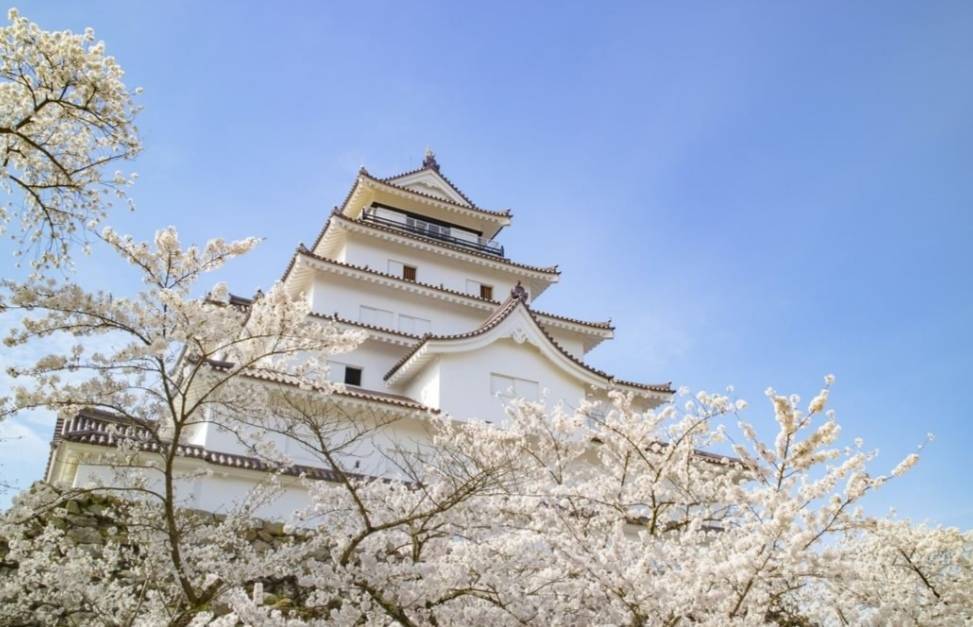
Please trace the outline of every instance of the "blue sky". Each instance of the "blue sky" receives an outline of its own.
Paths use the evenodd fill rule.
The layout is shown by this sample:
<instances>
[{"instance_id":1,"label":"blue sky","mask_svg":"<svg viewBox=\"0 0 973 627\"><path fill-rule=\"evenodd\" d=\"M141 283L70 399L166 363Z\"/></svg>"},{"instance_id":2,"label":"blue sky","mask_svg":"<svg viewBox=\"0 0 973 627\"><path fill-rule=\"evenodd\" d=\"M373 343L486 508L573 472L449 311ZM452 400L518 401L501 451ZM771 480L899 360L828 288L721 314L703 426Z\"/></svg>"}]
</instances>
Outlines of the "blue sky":
<instances>
[{"instance_id":1,"label":"blue sky","mask_svg":"<svg viewBox=\"0 0 973 627\"><path fill-rule=\"evenodd\" d=\"M342 200L360 164L379 176L417 167L427 145L436 151L444 172L481 206L514 210L514 224L501 237L512 259L562 266L562 282L539 300L544 309L590 319L614 318L618 338L591 353L591 363L627 378L718 390L731 382L751 402L753 423L772 419L761 392L767 385L810 398L828 371L839 377L832 398L847 437L861 436L881 453L875 470L887 471L931 432L937 437L914 472L869 501L869 508L973 528L971 373L973 366L973 6L968 3L501 3L182 3L76 2L20 2L21 12L48 29L93 27L127 70L129 85L145 87L140 123L146 150L138 161L137 212L116 218L118 228L148 238L158 227L175 224L186 240L263 235L267 242L221 274L237 292L249 293L278 279L298 242L312 242L331 207ZM46 416L26 416L3 427L23 437L0 446L1 471L23 484L41 475L51 426ZM86 281L121 291L133 286L113 260L98 254L83 263Z\"/></svg>"}]
</instances>

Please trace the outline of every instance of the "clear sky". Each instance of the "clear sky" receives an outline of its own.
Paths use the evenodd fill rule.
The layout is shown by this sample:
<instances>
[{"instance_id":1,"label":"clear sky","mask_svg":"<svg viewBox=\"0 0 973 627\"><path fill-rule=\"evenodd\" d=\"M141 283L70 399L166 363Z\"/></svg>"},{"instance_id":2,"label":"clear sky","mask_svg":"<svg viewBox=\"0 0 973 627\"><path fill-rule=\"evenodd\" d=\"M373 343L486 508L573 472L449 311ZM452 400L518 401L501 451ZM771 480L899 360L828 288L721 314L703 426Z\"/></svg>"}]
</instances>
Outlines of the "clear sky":
<instances>
[{"instance_id":1,"label":"clear sky","mask_svg":"<svg viewBox=\"0 0 973 627\"><path fill-rule=\"evenodd\" d=\"M127 70L129 85L145 87L140 123L146 150L138 162L137 213L116 219L119 228L149 238L156 228L174 223L186 240L263 235L267 242L221 274L236 292L247 294L278 279L298 242L312 242L332 206L341 201L361 164L380 177L417 167L427 146L435 150L445 173L482 207L513 209L514 223L501 237L514 260L562 266L562 281L539 300L545 310L596 320L613 317L618 333L589 357L592 364L627 378L718 390L731 382L751 404L751 422L771 421L764 386L812 397L827 372L838 375L832 400L849 439L858 435L882 451L875 470L886 472L931 432L937 437L913 473L868 502L878 512L891 506L913 518L973 528L971 375L973 362L973 3L641 3L211 2L146 3L48 1L19 3L20 11L46 29L93 27ZM0 445L0 471L23 485L40 476L46 458L51 419L32 414L0 428L21 438ZM84 262L85 281L119 290L133 287L110 257L97 256Z\"/></svg>"}]
</instances>

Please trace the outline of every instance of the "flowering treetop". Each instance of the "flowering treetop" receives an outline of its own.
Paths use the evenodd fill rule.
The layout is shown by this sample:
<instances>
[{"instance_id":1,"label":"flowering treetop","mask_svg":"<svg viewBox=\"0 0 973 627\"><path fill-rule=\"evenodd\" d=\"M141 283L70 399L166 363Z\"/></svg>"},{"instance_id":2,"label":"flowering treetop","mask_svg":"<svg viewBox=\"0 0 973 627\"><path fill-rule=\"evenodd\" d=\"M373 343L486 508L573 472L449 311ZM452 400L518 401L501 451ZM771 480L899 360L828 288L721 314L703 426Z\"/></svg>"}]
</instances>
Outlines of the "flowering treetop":
<instances>
[{"instance_id":1,"label":"flowering treetop","mask_svg":"<svg viewBox=\"0 0 973 627\"><path fill-rule=\"evenodd\" d=\"M70 248L84 230L95 227L104 219L113 199L124 199L124 189L134 177L112 168L115 162L133 158L142 148L133 119L137 111L132 93L123 82L123 70L114 58L106 54L103 42L96 42L91 28L80 34L44 31L13 9L9 11L10 25L0 28L0 186L14 198L0 207L0 220L15 224L20 233L20 254L32 252L35 269L63 266L70 258Z\"/></svg>"}]
</instances>

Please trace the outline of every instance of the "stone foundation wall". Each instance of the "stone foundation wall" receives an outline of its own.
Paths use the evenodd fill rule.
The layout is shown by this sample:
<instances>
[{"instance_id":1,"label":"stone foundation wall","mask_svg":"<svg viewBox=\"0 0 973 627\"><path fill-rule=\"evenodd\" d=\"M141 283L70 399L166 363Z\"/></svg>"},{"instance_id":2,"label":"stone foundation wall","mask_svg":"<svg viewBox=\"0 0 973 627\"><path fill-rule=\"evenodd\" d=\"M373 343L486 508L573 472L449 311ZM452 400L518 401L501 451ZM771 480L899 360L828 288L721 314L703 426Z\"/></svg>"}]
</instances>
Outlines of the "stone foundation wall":
<instances>
[{"instance_id":1,"label":"stone foundation wall","mask_svg":"<svg viewBox=\"0 0 973 627\"><path fill-rule=\"evenodd\" d=\"M19 537L44 541L40 537L47 527L52 527L63 532L64 546L68 548L79 548L93 557L100 557L106 544L115 544L138 551L129 539L130 505L123 500L103 493L64 491L43 483L35 483L28 492L35 496L40 495L48 505L39 509L30 516L21 516L16 522ZM309 607L305 604L309 590L298 586L295 576L277 576L269 572L267 576L247 581L244 586L249 595L256 588L262 588L262 604L281 610L284 615L307 619L325 617L332 607ZM306 540L300 533L286 532L282 523L255 520L239 536L259 554ZM11 555L10 541L0 532L0 582L18 577L19 564ZM192 511L182 513L194 517L193 523L221 523L221 517L205 512ZM123 567L114 572L101 575L134 584L142 584L132 579L132 571ZM64 624L91 624L93 617L75 611ZM206 608L218 616L230 610L217 602ZM0 514L9 525L11 512ZM311 554L308 558L327 559L325 555ZM31 622L29 616L24 616L24 624L40 624ZM52 569L57 567L56 556L52 557Z\"/></svg>"}]
</instances>

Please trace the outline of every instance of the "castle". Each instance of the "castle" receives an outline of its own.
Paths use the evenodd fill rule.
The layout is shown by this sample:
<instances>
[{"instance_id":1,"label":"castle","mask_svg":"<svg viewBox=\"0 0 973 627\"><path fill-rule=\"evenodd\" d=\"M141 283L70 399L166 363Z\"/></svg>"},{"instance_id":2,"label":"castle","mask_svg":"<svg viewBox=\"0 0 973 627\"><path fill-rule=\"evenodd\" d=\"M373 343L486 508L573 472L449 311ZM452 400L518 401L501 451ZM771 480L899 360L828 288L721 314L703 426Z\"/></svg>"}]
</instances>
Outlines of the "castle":
<instances>
[{"instance_id":1,"label":"castle","mask_svg":"<svg viewBox=\"0 0 973 627\"><path fill-rule=\"evenodd\" d=\"M496 236L513 221L511 213L480 208L443 174L434 154L428 152L419 169L380 179L362 168L342 203L332 211L311 247L298 247L282 277L286 290L309 298L314 315L344 328L364 331L368 337L356 350L336 356L330 363L330 376L345 387L327 398L335 412L387 423L382 436L388 444L399 438L421 439L430 414L441 414L457 420L478 419L500 424L505 418L505 405L513 398L575 406L582 399L605 401L610 390L629 392L645 408L668 401L674 393L669 384L648 384L622 380L585 363L586 354L614 334L611 323L586 321L536 309L533 303L560 278L559 270L510 260ZM216 424L194 429L183 448L185 468L211 468L184 486L186 501L197 507L219 512L241 497L266 474L267 466ZM105 469L97 463L100 448L111 445L111 416L89 411L57 424L46 480L59 484L79 486L104 477ZM281 445L303 474L328 480L329 472L292 442ZM303 491L296 479L266 514L281 517L303 503ZM379 455L356 454L352 471L373 476L387 474ZM232 306L248 307L251 299L232 297Z\"/></svg>"}]
</instances>

